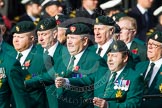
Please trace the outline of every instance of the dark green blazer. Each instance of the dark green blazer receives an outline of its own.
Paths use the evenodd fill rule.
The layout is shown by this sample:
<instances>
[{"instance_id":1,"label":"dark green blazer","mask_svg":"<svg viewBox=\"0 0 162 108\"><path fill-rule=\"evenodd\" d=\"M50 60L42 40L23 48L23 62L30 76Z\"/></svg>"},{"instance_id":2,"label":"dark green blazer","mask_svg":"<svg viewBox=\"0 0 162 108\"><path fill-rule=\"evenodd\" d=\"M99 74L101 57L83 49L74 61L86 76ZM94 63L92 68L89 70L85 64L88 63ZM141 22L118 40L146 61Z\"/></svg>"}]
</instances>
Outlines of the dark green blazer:
<instances>
[{"instance_id":1,"label":"dark green blazer","mask_svg":"<svg viewBox=\"0 0 162 108\"><path fill-rule=\"evenodd\" d=\"M9 108L10 106L11 95L12 95L16 106L16 108L31 108L29 101L30 101L28 95L28 94L25 90L24 83L24 79L22 77L22 72L21 66L18 60L17 62L16 59L7 54L6 51L3 50L3 47L1 47L2 49L0 51L0 69L1 69L5 69L3 71L1 70L0 73L1 78L0 79L0 108ZM3 78L2 76L3 74Z\"/></svg>"},{"instance_id":2,"label":"dark green blazer","mask_svg":"<svg viewBox=\"0 0 162 108\"><path fill-rule=\"evenodd\" d=\"M51 57L52 59L52 61L49 57L51 56L46 57L45 56L44 54L45 59L44 57L44 60L45 65L47 68L47 70L51 70L49 69L51 68L55 65L53 64L56 64L57 59L61 56L62 56L63 51L65 47L59 43L58 42L58 46L57 46L55 51L53 57ZM49 108L57 108L57 100L55 91L56 89L55 85L51 84L53 85L46 86L46 92L48 100ZM42 55L44 53L44 49L40 46L42 45L37 45L37 48Z\"/></svg>"},{"instance_id":3,"label":"dark green blazer","mask_svg":"<svg viewBox=\"0 0 162 108\"><path fill-rule=\"evenodd\" d=\"M136 72L130 68L126 67L121 73L117 79L130 80L130 85L128 91L123 91L122 89L122 99L118 101L108 101L109 105L109 108L139 108L140 104L142 100L142 95L143 91L142 86L143 88L143 82L141 81L142 79L140 75L136 74ZM103 98L104 96L105 91L107 83L109 80L110 74L110 70L103 72L98 72L91 75L85 78L79 79L69 79L70 83L70 84L74 85L83 86L87 85L94 84L94 96L96 97ZM110 89L109 87L109 91L107 95L107 98L116 98L117 90L114 89L114 87L113 85Z\"/></svg>"},{"instance_id":4,"label":"dark green blazer","mask_svg":"<svg viewBox=\"0 0 162 108\"><path fill-rule=\"evenodd\" d=\"M99 45L95 44L93 45L88 47L88 49L94 52L95 53L96 53L98 46ZM107 53L104 53L106 54L102 57L107 63ZM108 49L107 52L109 49L108 47Z\"/></svg>"},{"instance_id":5,"label":"dark green blazer","mask_svg":"<svg viewBox=\"0 0 162 108\"><path fill-rule=\"evenodd\" d=\"M38 53L35 46L33 46L33 47L26 58L22 67L22 68L25 72L23 74L24 80L28 80L41 74L45 72L46 72L46 68L43 61L43 56L42 54L38 54ZM31 101L30 101L33 106L33 107L42 108L48 108L48 104L46 94L45 88L43 87L41 87L41 88L33 90L30 90L30 88L25 88L29 91L29 95L31 99Z\"/></svg>"},{"instance_id":6,"label":"dark green blazer","mask_svg":"<svg viewBox=\"0 0 162 108\"><path fill-rule=\"evenodd\" d=\"M162 87L162 65L161 66L154 79L151 85L148 90L148 93L143 95L157 95L162 93L162 88L160 92L160 88L158 87ZM161 99L145 99L147 100L143 100L141 107L142 108L161 108L162 104ZM143 79L144 77L146 72L149 65L149 61L147 61L139 63L136 67L136 71L140 74L141 72L143 75Z\"/></svg>"},{"instance_id":7,"label":"dark green blazer","mask_svg":"<svg viewBox=\"0 0 162 108\"><path fill-rule=\"evenodd\" d=\"M140 40L136 38L134 38L134 40L132 42L130 49L131 52L138 55L139 56L141 61L145 61L148 60L147 55L147 51L146 44Z\"/></svg>"},{"instance_id":8,"label":"dark green blazer","mask_svg":"<svg viewBox=\"0 0 162 108\"><path fill-rule=\"evenodd\" d=\"M56 74L63 77L67 77L70 78L73 73L74 75L74 72L71 72L67 71L67 67L69 63L70 59L70 57L69 53L67 54L65 54L60 57L54 66L54 69L50 69L52 70L45 74L44 74L41 76L25 82L26 84L26 86L38 87L38 84L39 86L41 82L47 85L55 83L53 82L56 75ZM91 72L92 73L99 71L101 72L107 70L107 65L105 61L99 56L87 49L86 49L82 56L81 57L77 65L79 68L77 72L76 73L80 74L84 77L88 76ZM74 99L75 100L82 100L88 98L93 97L93 93L92 91L86 92L77 93L79 92L70 91L65 89L57 89L57 94L56 94L58 98L59 108L67 107L70 108L74 107L81 108L85 108L92 107L92 104L86 103L80 103L82 101L79 101L79 103L74 103ZM73 101L72 103L66 100L72 99ZM65 99L66 101L64 101Z\"/></svg>"}]
</instances>

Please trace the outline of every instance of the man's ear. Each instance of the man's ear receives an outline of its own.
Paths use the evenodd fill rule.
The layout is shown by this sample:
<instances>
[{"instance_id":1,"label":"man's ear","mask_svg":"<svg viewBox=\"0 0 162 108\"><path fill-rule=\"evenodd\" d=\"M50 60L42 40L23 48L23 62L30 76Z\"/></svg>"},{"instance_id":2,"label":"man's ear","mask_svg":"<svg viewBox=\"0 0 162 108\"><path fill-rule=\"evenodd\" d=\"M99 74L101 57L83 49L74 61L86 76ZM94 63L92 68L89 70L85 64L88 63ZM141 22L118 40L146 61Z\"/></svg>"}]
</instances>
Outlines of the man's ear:
<instances>
[{"instance_id":1,"label":"man's ear","mask_svg":"<svg viewBox=\"0 0 162 108\"><path fill-rule=\"evenodd\" d=\"M88 37L83 37L83 41L82 39L83 43L84 44L82 45L87 46L88 42Z\"/></svg>"},{"instance_id":2,"label":"man's ear","mask_svg":"<svg viewBox=\"0 0 162 108\"><path fill-rule=\"evenodd\" d=\"M57 30L54 30L53 33L53 38L56 39L58 34Z\"/></svg>"}]
</instances>

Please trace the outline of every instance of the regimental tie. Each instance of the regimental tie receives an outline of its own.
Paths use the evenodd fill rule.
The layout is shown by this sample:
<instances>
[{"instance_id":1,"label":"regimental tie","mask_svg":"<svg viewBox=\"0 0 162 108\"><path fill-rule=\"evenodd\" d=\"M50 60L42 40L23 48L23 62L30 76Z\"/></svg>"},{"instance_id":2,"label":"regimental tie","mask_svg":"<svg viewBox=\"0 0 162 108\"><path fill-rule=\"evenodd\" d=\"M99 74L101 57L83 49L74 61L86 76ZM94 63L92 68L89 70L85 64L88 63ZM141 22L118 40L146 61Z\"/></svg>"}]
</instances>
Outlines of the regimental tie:
<instances>
[{"instance_id":1,"label":"regimental tie","mask_svg":"<svg viewBox=\"0 0 162 108\"><path fill-rule=\"evenodd\" d=\"M100 55L102 50L103 50L101 46L98 50L98 53L96 54Z\"/></svg>"},{"instance_id":2,"label":"regimental tie","mask_svg":"<svg viewBox=\"0 0 162 108\"><path fill-rule=\"evenodd\" d=\"M21 57L23 56L22 53L19 53L17 59L18 60L20 61Z\"/></svg>"},{"instance_id":3,"label":"regimental tie","mask_svg":"<svg viewBox=\"0 0 162 108\"><path fill-rule=\"evenodd\" d=\"M150 80L153 72L153 69L155 65L156 64L152 63L150 65L150 70L149 70L145 79L145 89L144 93L148 93L147 92L149 85Z\"/></svg>"},{"instance_id":4,"label":"regimental tie","mask_svg":"<svg viewBox=\"0 0 162 108\"><path fill-rule=\"evenodd\" d=\"M114 84L114 83L117 73L115 72L110 73L113 74L110 76L112 76L108 83L107 84L106 89L104 95L105 99L107 96L109 91L110 93L110 90L111 92L110 87L111 89Z\"/></svg>"},{"instance_id":5,"label":"regimental tie","mask_svg":"<svg viewBox=\"0 0 162 108\"><path fill-rule=\"evenodd\" d=\"M44 57L43 55L44 61L44 63L47 70L48 70L53 67L54 63L53 58L49 55L47 54L49 54L48 50L45 50L44 53Z\"/></svg>"},{"instance_id":6,"label":"regimental tie","mask_svg":"<svg viewBox=\"0 0 162 108\"><path fill-rule=\"evenodd\" d=\"M71 56L69 64L67 68L68 71L72 71L73 70L75 57L73 56Z\"/></svg>"}]
</instances>

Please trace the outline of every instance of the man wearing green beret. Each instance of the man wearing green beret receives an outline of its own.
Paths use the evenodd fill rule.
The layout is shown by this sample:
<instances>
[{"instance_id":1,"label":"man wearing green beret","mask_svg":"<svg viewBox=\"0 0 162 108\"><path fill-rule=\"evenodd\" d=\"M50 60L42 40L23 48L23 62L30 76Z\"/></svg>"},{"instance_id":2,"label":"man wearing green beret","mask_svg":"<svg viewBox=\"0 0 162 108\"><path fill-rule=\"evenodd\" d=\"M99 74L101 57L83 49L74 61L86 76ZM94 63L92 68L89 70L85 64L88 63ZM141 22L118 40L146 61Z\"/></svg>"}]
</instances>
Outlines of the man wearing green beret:
<instances>
[{"instance_id":1,"label":"man wearing green beret","mask_svg":"<svg viewBox=\"0 0 162 108\"><path fill-rule=\"evenodd\" d=\"M107 63L109 68L108 70L103 72L99 71L81 79L76 79L68 78L70 79L60 77L56 78L55 83L57 88L58 87L64 87L67 89L72 89L76 86L83 86L79 88L84 88L88 86L89 85L94 85L94 95L93 102L94 106L101 108L125 108L123 107L134 108L139 107L142 100L142 95L143 91L142 86L143 86L142 82L141 77L140 75L136 74L136 72L127 66L126 65L128 61L129 56L128 49L124 42L119 40L117 40L112 43L109 50L107 54L108 58Z\"/></svg>"},{"instance_id":2,"label":"man wearing green beret","mask_svg":"<svg viewBox=\"0 0 162 108\"><path fill-rule=\"evenodd\" d=\"M139 63L136 67L136 71L140 73L143 73L143 77L145 85L143 88L144 88L144 95L161 95L162 93L162 32L156 31L158 32L154 32L149 38L148 36L147 47L147 56L149 60L144 62ZM142 108L161 108L162 104L161 102L161 98L154 98L150 97L146 98L144 96L143 101L141 107Z\"/></svg>"},{"instance_id":3,"label":"man wearing green beret","mask_svg":"<svg viewBox=\"0 0 162 108\"><path fill-rule=\"evenodd\" d=\"M65 33L66 35L67 26L62 24L62 23L68 19L65 15L57 15L53 17L56 21L57 25L58 36L57 37L58 41L62 44L66 46L66 37Z\"/></svg>"},{"instance_id":4,"label":"man wearing green beret","mask_svg":"<svg viewBox=\"0 0 162 108\"><path fill-rule=\"evenodd\" d=\"M71 78L80 78L89 76L92 73L98 72L102 72L107 70L107 65L105 61L99 56L87 48L88 46L88 41L90 30L88 26L84 24L73 24L68 28L66 32L67 38L67 44L68 52L71 54L65 54L63 55L57 60L55 65L54 66L54 70L48 72L48 74L46 74L46 73L38 78L37 77L38 81L37 81L33 79L35 82L35 84L33 84L33 81L29 80L25 82L26 86L33 86L40 85L40 81L41 82L45 84L49 84L51 81L53 85L53 77L57 77L59 76ZM72 91L64 89L57 89L58 105L59 108L65 108L63 107L72 108L88 108L93 107L92 103L85 101L85 100L93 97L93 93L92 89L94 88L91 88L91 91L87 91L85 92L81 90L80 92L73 90Z\"/></svg>"},{"instance_id":5,"label":"man wearing green beret","mask_svg":"<svg viewBox=\"0 0 162 108\"><path fill-rule=\"evenodd\" d=\"M8 48L8 44L3 41L2 33L0 33L0 44L1 42L0 49L0 108L9 108L10 106L11 97L13 97L13 99L15 103L16 108L31 108L29 101L28 93L25 90L25 89L22 76L22 71L20 63L15 58L11 56L12 51Z\"/></svg>"},{"instance_id":6,"label":"man wearing green beret","mask_svg":"<svg viewBox=\"0 0 162 108\"><path fill-rule=\"evenodd\" d=\"M43 59L43 55L38 53L35 46L33 44L35 32L35 26L33 22L29 21L23 21L18 23L12 28L13 38L13 44L16 51L17 51L17 55L15 55L15 58L20 61L22 69L24 70L21 77L25 80L28 80L32 78L32 77L36 77L36 76L41 74L44 72L46 72L46 69L44 65ZM45 88L43 87L40 88L36 90L33 90L29 88L25 88L30 92L27 93L29 93L28 97L29 96L31 100L30 100L32 107L41 108L46 108L48 107L46 95Z\"/></svg>"},{"instance_id":7,"label":"man wearing green beret","mask_svg":"<svg viewBox=\"0 0 162 108\"><path fill-rule=\"evenodd\" d=\"M45 65L46 63L46 68L51 68L56 62L58 57L61 56L62 56L63 51L64 47L63 49L64 46L60 44L57 40L57 23L56 25L57 21L52 18L47 18L42 20L38 23L38 24L36 28L37 32L38 39L38 43L40 44L42 48L41 53L43 54L44 52L44 57L45 57L47 62L45 63L44 61ZM55 90L55 86L53 85L51 85L46 87L46 91L49 105L50 108L56 108L57 106L57 104L52 104L57 100L56 95L54 92ZM46 54L52 58L52 60L50 59L47 61ZM47 66L48 64L48 67Z\"/></svg>"},{"instance_id":8,"label":"man wearing green beret","mask_svg":"<svg viewBox=\"0 0 162 108\"><path fill-rule=\"evenodd\" d=\"M95 41L97 44L93 46L92 45L92 50L93 48L98 55L99 55L107 61L107 57L106 55L110 45L113 41L113 40L112 36L113 38L114 27L115 21L111 18L107 16L98 16L100 17L96 18L96 21L94 25L94 33Z\"/></svg>"}]
</instances>

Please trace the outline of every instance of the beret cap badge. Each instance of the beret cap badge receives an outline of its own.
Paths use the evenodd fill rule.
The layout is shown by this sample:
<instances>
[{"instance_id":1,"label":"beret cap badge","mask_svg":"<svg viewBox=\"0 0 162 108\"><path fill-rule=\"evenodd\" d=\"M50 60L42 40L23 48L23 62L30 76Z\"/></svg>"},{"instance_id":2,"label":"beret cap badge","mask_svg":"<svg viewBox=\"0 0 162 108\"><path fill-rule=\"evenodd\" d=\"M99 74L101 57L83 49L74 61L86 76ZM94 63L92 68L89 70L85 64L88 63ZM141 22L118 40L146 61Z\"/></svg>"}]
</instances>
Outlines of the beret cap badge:
<instances>
[{"instance_id":1,"label":"beret cap badge","mask_svg":"<svg viewBox=\"0 0 162 108\"><path fill-rule=\"evenodd\" d=\"M41 27L39 28L44 29L44 26L42 25L39 26Z\"/></svg>"},{"instance_id":2,"label":"beret cap badge","mask_svg":"<svg viewBox=\"0 0 162 108\"><path fill-rule=\"evenodd\" d=\"M75 32L76 28L75 26L71 26L70 29L71 32Z\"/></svg>"},{"instance_id":3,"label":"beret cap badge","mask_svg":"<svg viewBox=\"0 0 162 108\"><path fill-rule=\"evenodd\" d=\"M20 30L19 26L16 26L16 31L19 32Z\"/></svg>"},{"instance_id":4,"label":"beret cap badge","mask_svg":"<svg viewBox=\"0 0 162 108\"><path fill-rule=\"evenodd\" d=\"M113 48L116 50L117 50L117 45L114 44Z\"/></svg>"},{"instance_id":5,"label":"beret cap badge","mask_svg":"<svg viewBox=\"0 0 162 108\"><path fill-rule=\"evenodd\" d=\"M96 23L99 23L99 19L97 17L96 19Z\"/></svg>"},{"instance_id":6,"label":"beret cap badge","mask_svg":"<svg viewBox=\"0 0 162 108\"><path fill-rule=\"evenodd\" d=\"M155 36L155 39L159 38L158 37L157 33Z\"/></svg>"}]
</instances>

